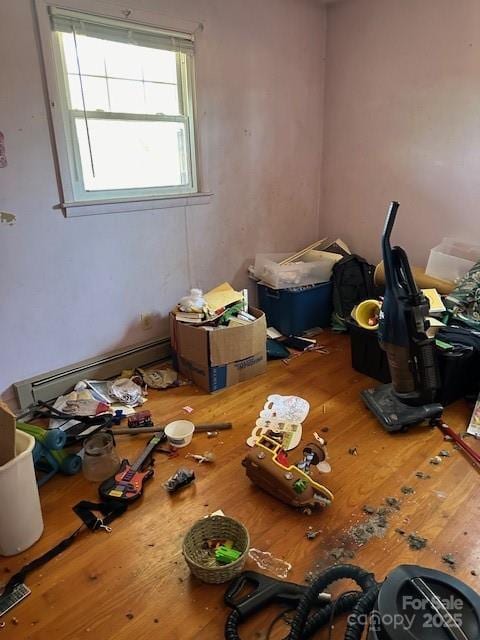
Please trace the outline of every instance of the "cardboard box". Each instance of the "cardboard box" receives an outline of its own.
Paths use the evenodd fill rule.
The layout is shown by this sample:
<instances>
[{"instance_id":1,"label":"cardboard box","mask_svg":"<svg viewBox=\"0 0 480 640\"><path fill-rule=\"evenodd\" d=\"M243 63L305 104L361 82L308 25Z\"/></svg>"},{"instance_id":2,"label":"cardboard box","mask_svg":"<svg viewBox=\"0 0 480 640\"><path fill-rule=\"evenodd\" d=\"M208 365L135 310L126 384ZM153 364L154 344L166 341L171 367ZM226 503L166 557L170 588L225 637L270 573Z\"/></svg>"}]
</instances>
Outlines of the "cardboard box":
<instances>
[{"instance_id":1,"label":"cardboard box","mask_svg":"<svg viewBox=\"0 0 480 640\"><path fill-rule=\"evenodd\" d=\"M266 354L266 320L263 312L251 307L249 311L257 319L246 326L218 328L204 328L177 321L174 314L170 314L170 326L173 362L175 369L203 389L210 392L217 391L253 377L265 372L267 363Z\"/></svg>"},{"instance_id":2,"label":"cardboard box","mask_svg":"<svg viewBox=\"0 0 480 640\"><path fill-rule=\"evenodd\" d=\"M15 445L16 423L16 419L14 414L4 402L0 401L0 466L4 465L15 457Z\"/></svg>"}]
</instances>

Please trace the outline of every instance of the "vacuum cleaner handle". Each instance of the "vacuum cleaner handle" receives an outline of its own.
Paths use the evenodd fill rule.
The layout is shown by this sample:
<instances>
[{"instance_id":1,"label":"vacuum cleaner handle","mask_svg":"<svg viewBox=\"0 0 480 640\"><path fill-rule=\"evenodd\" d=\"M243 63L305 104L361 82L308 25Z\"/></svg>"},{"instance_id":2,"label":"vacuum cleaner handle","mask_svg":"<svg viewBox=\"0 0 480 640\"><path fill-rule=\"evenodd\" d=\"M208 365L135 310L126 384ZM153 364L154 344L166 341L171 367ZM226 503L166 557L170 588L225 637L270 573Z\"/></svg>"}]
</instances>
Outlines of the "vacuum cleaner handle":
<instances>
[{"instance_id":1,"label":"vacuum cleaner handle","mask_svg":"<svg viewBox=\"0 0 480 640\"><path fill-rule=\"evenodd\" d=\"M308 587L271 578L259 573L251 571L245 571L234 581L229 586L224 596L225 603L236 610L239 614L242 620L248 617L271 602L276 601L286 602L296 606L307 591ZM254 588L242 598L236 600L236 596L248 585ZM330 598L325 594L324 600Z\"/></svg>"},{"instance_id":2,"label":"vacuum cleaner handle","mask_svg":"<svg viewBox=\"0 0 480 640\"><path fill-rule=\"evenodd\" d=\"M382 248L385 276L385 282L391 286L397 284L395 272L394 260L390 240L398 209L400 205L397 201L392 201L389 206L382 236Z\"/></svg>"}]
</instances>

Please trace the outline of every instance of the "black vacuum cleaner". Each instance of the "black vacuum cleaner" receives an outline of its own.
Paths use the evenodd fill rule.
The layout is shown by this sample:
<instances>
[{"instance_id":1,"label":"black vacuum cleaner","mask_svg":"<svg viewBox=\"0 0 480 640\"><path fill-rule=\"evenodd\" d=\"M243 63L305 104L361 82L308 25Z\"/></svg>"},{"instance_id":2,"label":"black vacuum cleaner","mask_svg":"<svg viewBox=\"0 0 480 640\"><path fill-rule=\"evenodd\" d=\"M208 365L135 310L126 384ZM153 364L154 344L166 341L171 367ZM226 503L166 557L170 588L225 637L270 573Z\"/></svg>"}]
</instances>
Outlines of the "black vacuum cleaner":
<instances>
[{"instance_id":1,"label":"black vacuum cleaner","mask_svg":"<svg viewBox=\"0 0 480 640\"><path fill-rule=\"evenodd\" d=\"M379 323L379 341L387 356L392 383L361 392L363 400L387 431L397 431L404 430L410 425L437 419L442 415L443 409L442 405L434 401L440 386L440 381L435 354L434 340L427 336L429 302L418 288L413 277L406 252L399 246L391 246L390 239L399 206L399 202L391 202L387 215L382 238L382 249L385 272L385 291Z\"/></svg>"},{"instance_id":2,"label":"black vacuum cleaner","mask_svg":"<svg viewBox=\"0 0 480 640\"><path fill-rule=\"evenodd\" d=\"M244 572L230 585L225 595L225 603L233 608L225 627L225 640L240 640L239 627L249 616L273 602L282 603L294 610L290 631L284 640L304 640L314 637L317 631L332 624L335 617L349 612L344 640L360 640L367 629L367 640L478 640L480 636L480 598L476 592L455 577L436 570L427 569L413 565L401 565L391 572L383 583L378 583L373 574L353 565L335 565L319 575L309 587L284 582L252 572ZM332 583L342 579L353 580L361 589L346 592L330 602L325 602L324 590ZM245 587L254 587L245 594Z\"/></svg>"}]
</instances>

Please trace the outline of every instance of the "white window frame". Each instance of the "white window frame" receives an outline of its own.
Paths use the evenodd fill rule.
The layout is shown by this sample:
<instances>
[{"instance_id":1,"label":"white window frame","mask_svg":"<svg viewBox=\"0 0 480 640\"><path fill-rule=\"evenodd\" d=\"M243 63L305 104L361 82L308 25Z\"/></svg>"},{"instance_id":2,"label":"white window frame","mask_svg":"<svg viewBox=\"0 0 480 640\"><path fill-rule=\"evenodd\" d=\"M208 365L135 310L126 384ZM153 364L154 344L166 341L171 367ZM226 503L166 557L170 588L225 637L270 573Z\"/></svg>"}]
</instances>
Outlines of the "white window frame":
<instances>
[{"instance_id":1,"label":"white window frame","mask_svg":"<svg viewBox=\"0 0 480 640\"><path fill-rule=\"evenodd\" d=\"M112 19L148 29L157 29L164 32L188 35L192 40L202 28L201 24L189 21L168 19L167 24L162 16L151 12L116 8L94 0L64 0L60 3L54 0L35 0L37 18L41 42L52 130L52 134L60 193L60 203L56 206L62 209L65 215L72 216L157 209L207 203L211 194L200 190L197 163L197 133L195 110L195 73L193 55L180 55L181 64L186 65L179 76L183 83L182 96L185 101L184 116L151 116L135 113L135 119L178 121L185 121L188 140L187 150L190 176L190 184L178 186L140 189L125 189L87 192L83 188L83 182L77 178L76 173L81 164L70 132L72 112L68 104L64 65L60 55L61 46L54 41L59 35L52 30L50 19L50 8L64 9L84 13L106 22ZM112 118L112 113L86 112L89 117Z\"/></svg>"}]
</instances>

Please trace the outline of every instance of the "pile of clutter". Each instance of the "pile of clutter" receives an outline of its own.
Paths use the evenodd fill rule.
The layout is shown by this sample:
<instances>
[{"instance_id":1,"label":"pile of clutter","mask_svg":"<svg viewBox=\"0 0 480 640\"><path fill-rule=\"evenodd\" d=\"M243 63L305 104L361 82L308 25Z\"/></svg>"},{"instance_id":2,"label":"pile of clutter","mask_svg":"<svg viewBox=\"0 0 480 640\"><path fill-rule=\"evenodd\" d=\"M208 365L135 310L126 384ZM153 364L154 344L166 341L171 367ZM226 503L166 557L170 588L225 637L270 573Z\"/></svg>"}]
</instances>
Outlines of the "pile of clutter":
<instances>
[{"instance_id":1,"label":"pile of clutter","mask_svg":"<svg viewBox=\"0 0 480 640\"><path fill-rule=\"evenodd\" d=\"M245 288L241 293L235 290L226 282L204 294L201 289L193 288L188 296L182 297L173 312L176 320L185 323L207 326L242 326L253 322L256 318L248 312L248 292Z\"/></svg>"},{"instance_id":2,"label":"pile of clutter","mask_svg":"<svg viewBox=\"0 0 480 640\"><path fill-rule=\"evenodd\" d=\"M112 414L117 417L126 417L135 414L135 408L144 404L147 400L148 388L163 389L182 384L179 380L177 372L169 368L153 367L149 369L124 370L119 377L113 380L83 380L78 382L70 393L58 397L53 404L53 409L68 416L96 416L106 413ZM77 419L67 420L62 416L50 418L49 427L61 429L67 431L79 423Z\"/></svg>"}]
</instances>

